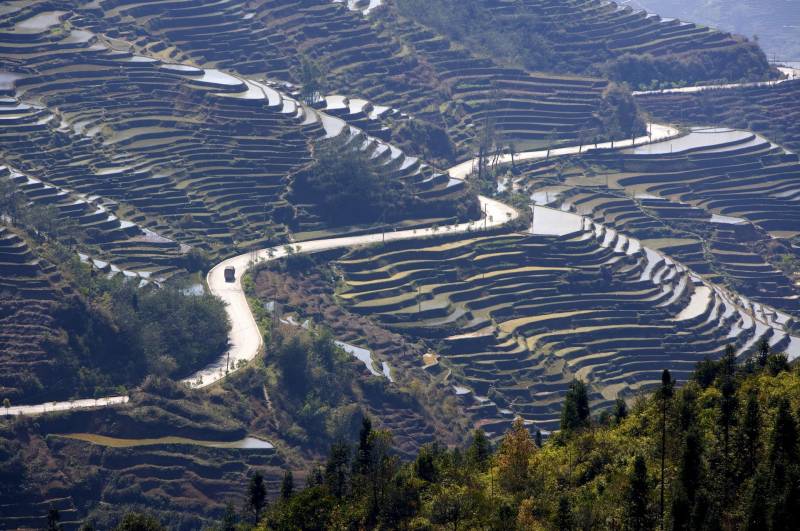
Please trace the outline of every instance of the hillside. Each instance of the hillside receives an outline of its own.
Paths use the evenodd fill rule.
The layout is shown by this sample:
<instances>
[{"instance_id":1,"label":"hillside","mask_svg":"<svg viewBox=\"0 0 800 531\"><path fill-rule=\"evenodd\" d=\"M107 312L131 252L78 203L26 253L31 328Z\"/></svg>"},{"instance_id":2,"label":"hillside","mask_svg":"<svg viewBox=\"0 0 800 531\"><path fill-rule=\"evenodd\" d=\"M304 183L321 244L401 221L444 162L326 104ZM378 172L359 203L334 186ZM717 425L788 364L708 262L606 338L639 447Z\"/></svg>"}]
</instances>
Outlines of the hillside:
<instances>
[{"instance_id":1,"label":"hillside","mask_svg":"<svg viewBox=\"0 0 800 531\"><path fill-rule=\"evenodd\" d=\"M735 81L761 79L770 75L766 57L756 44L743 38L689 22L662 18L615 2L527 0L520 2L501 0L470 0L466 2L407 0L396 0L399 11L463 43L471 49L529 69L565 72L586 75L602 75L635 87L680 83L696 84L713 81Z\"/></svg>"},{"instance_id":2,"label":"hillside","mask_svg":"<svg viewBox=\"0 0 800 531\"><path fill-rule=\"evenodd\" d=\"M410 461L402 462L391 452L393 432L376 428L365 418L356 437L333 444L328 455L302 488L295 478L285 475L278 485L271 481L274 461L246 459L247 466L264 473L265 489L255 488L254 478L232 485L199 477L192 482L205 490L242 501L242 505L228 505L219 529L263 530L357 528L470 529L652 529L662 525L671 529L793 529L792 514L800 499L797 482L800 477L800 374L789 368L784 357L764 351L757 359L737 369L733 357L699 363L688 384L676 390L667 370L657 393L637 400L630 408L619 400L612 411L599 414L587 405L585 389L574 383L561 411L561 432L543 442L540 432L533 436L518 420L494 446L478 428L467 446L451 448L435 443L425 445ZM197 457L224 457L196 450L179 458L165 447L159 460L171 464L172 474L198 469ZM51 454L75 455L68 440L48 435L46 447L32 426L15 428ZM237 476L247 452L227 450L226 480ZM179 528L153 505L137 510L157 517L146 529L161 530L158 520ZM123 450L91 450L102 453L105 465L114 468L122 463ZM57 503L62 520L70 520L74 514L67 500ZM141 464L138 474L156 474L165 467ZM28 469L23 463L12 461L3 470ZM135 470L118 470L120 477ZM275 501L266 505L267 494Z\"/></svg>"},{"instance_id":3,"label":"hillside","mask_svg":"<svg viewBox=\"0 0 800 531\"><path fill-rule=\"evenodd\" d=\"M141 278L113 272L85 263L71 250L55 242L32 237L32 233L18 224L14 226L0 225L0 285L3 296L0 353L0 395L16 404L105 396L140 384L147 374L161 374L178 377L222 354L226 348L229 325L221 303L207 294L194 294L175 286L159 287ZM207 333L202 339L193 337L194 331L201 323Z\"/></svg>"},{"instance_id":4,"label":"hillside","mask_svg":"<svg viewBox=\"0 0 800 531\"><path fill-rule=\"evenodd\" d=\"M800 351L800 142L797 126L800 69L771 67L756 40L600 0L151 0L29 0L0 6L0 529L518 529L790 529L785 513L796 501L798 374Z\"/></svg>"},{"instance_id":5,"label":"hillside","mask_svg":"<svg viewBox=\"0 0 800 531\"><path fill-rule=\"evenodd\" d=\"M797 31L800 26L800 10L794 2L783 0L754 1L706 0L635 0L631 3L638 7L659 13L665 16L695 21L732 32L753 37L757 36L760 45L771 59L775 57L779 60L796 60L800 55L800 44L797 38Z\"/></svg>"},{"instance_id":6,"label":"hillside","mask_svg":"<svg viewBox=\"0 0 800 531\"><path fill-rule=\"evenodd\" d=\"M743 88L727 91L708 91L690 94L651 94L636 98L642 108L656 117L676 123L691 125L719 124L734 128L748 129L779 143L795 153L800 152L800 131L798 131L798 115L800 111L800 83L787 83L768 90L759 87Z\"/></svg>"}]
</instances>

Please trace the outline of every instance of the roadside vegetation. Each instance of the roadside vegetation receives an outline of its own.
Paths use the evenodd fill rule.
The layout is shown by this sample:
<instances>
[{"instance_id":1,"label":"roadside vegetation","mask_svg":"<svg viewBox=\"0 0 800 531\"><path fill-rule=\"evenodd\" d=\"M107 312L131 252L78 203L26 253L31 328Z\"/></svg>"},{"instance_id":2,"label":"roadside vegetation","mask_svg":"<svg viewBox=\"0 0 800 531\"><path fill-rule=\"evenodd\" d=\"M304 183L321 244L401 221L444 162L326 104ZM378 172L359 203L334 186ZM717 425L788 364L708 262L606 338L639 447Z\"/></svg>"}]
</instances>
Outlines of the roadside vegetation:
<instances>
[{"instance_id":1,"label":"roadside vegetation","mask_svg":"<svg viewBox=\"0 0 800 531\"><path fill-rule=\"evenodd\" d=\"M420 182L425 176L419 173L401 178L401 171L394 167L395 163L386 161L383 156L373 157L370 150L362 150L362 141L345 135L315 142L313 162L306 170L299 172L292 186L292 194L296 201L316 204L319 215L330 225L349 225L371 223L389 223L413 218L450 217L461 220L478 218L477 200L473 194L466 192L458 193L452 198L423 197L424 185Z\"/></svg>"},{"instance_id":2,"label":"roadside vegetation","mask_svg":"<svg viewBox=\"0 0 800 531\"><path fill-rule=\"evenodd\" d=\"M63 257L80 296L66 302L58 316L64 333L51 336L47 342L47 349L64 367L68 367L77 374L76 396L86 396L106 392L116 385L135 386L150 374L175 378L186 376L221 355L226 350L229 325L223 303L210 294L190 294L177 284L139 286L140 279L128 280L121 275L110 278L92 273L91 269L74 258Z\"/></svg>"},{"instance_id":3,"label":"roadside vegetation","mask_svg":"<svg viewBox=\"0 0 800 531\"><path fill-rule=\"evenodd\" d=\"M37 254L45 263L57 265L59 274L49 315L53 320L45 334L34 334L29 337L28 348L41 348L50 364L23 374L13 401L25 403L46 400L95 397L121 392L140 383L149 374L178 378L186 376L223 353L227 345L228 322L223 303L212 295L191 293L178 279L162 285L152 283L141 287L141 278L129 278L121 273L111 277L80 261L75 250L49 238L47 232L38 232ZM33 233L34 227L20 226L20 232L26 228Z\"/></svg>"}]
</instances>

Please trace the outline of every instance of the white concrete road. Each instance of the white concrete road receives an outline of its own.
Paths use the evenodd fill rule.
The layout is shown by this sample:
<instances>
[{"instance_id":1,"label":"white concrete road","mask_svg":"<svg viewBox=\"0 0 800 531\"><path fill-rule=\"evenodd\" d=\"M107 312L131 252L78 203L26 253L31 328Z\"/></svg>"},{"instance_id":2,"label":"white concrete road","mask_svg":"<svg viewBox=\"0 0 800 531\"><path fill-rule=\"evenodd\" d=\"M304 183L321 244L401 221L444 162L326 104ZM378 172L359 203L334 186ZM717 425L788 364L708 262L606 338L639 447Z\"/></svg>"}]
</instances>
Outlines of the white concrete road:
<instances>
[{"instance_id":1,"label":"white concrete road","mask_svg":"<svg viewBox=\"0 0 800 531\"><path fill-rule=\"evenodd\" d=\"M635 91L631 93L635 96L683 93L692 93L710 90L723 90L756 87L772 87L786 82L800 79L800 69L789 67L777 67L786 77L781 79L769 81L742 83L737 83L710 85L691 86L667 89L642 91Z\"/></svg>"},{"instance_id":2,"label":"white concrete road","mask_svg":"<svg viewBox=\"0 0 800 531\"><path fill-rule=\"evenodd\" d=\"M127 403L129 400L129 396L112 396L95 399L80 399L71 401L51 402L33 405L15 406L8 408L0 408L0 415L36 415L44 413L81 409L87 409L98 408Z\"/></svg>"},{"instance_id":3,"label":"white concrete road","mask_svg":"<svg viewBox=\"0 0 800 531\"><path fill-rule=\"evenodd\" d=\"M241 362L248 362L257 356L263 345L263 339L251 312L241 284L242 275L253 263L282 258L287 254L285 245L246 253L225 260L208 272L207 283L211 293L221 298L226 304L226 308L232 327L229 339L229 350L223 357L187 378L183 381L194 387L203 387L213 384L238 368ZM357 236L316 240L293 244L294 253L310 253L339 248L349 247L442 234L475 230L500 226L518 217L519 213L509 205L479 195L483 218L479 221L441 227L436 232L432 228L396 231ZM648 124L648 135L633 139L620 140L613 143L615 149L665 140L680 135L679 130L670 126L657 124ZM470 174L476 162L475 158L450 168L448 172L452 178L463 179ZM548 150L537 150L515 154L515 160L543 159L548 156ZM570 146L551 150L550 156L577 154L588 149L588 146ZM236 274L234 282L225 282L224 269L234 267ZM598 149L612 148L612 141L596 145ZM499 159L499 164L510 164L511 156L504 156Z\"/></svg>"},{"instance_id":4,"label":"white concrete road","mask_svg":"<svg viewBox=\"0 0 800 531\"><path fill-rule=\"evenodd\" d=\"M241 361L248 362L257 356L262 347L263 339L244 293L241 281L243 273L255 262L267 261L284 257L287 253L286 246L278 246L232 257L218 264L206 275L210 292L223 300L232 326L229 338L229 350L221 359L183 380L193 387L203 387L213 384L226 376L226 367L230 367L230 372L238 367ZM442 226L435 230L431 228L395 231L382 233L308 241L291 245L296 253L310 253L328 250L436 235L477 230L499 226L517 218L519 214L515 209L498 201L480 196L481 209L485 213L482 220L462 224ZM224 269L234 266L236 273L235 282L225 282Z\"/></svg>"},{"instance_id":5,"label":"white concrete road","mask_svg":"<svg viewBox=\"0 0 800 531\"><path fill-rule=\"evenodd\" d=\"M262 347L263 340L243 291L241 281L242 275L254 261L265 261L284 257L287 251L284 245L247 253L224 260L208 272L207 281L211 293L221 298L226 304L226 309L231 325L228 352L213 363L182 380L189 385L200 388L211 385L237 369L241 362L248 362L257 356ZM436 231L432 228L396 231L357 236L324 239L293 244L294 252L306 253L435 235L497 227L519 217L519 213L511 207L495 200L479 196L483 216L481 220L455 225L439 227ZM54 411L109 406L128 402L128 396L115 396L96 399L81 400L12 407L6 412L11 415L33 415ZM634 139L621 140L613 143L615 149L661 141L677 136L680 131L670 126L655 124L647 124L651 134ZM470 173L477 162L473 159L454 166L448 170L451 177L463 179ZM570 155L589 150L591 146L571 146L551 150L550 156ZM548 156L548 150L537 150L515 154L515 160L543 159ZM224 269L233 266L237 272L233 283L224 282ZM498 164L511 164L511 156L502 156ZM611 142L597 144L598 149L607 149L613 147Z\"/></svg>"},{"instance_id":6,"label":"white concrete road","mask_svg":"<svg viewBox=\"0 0 800 531\"><path fill-rule=\"evenodd\" d=\"M521 161L548 158L548 150L551 157L578 154L593 149L612 149L619 149L647 143L659 142L679 135L681 131L668 125L651 123L647 125L649 134L633 139L627 139L611 142L606 142L597 144L575 145L549 150L545 149L533 151L521 152L514 156L514 161ZM450 176L456 178L463 179L472 172L477 162L477 158L456 165L449 170ZM511 164L511 155L502 155L499 159L499 164Z\"/></svg>"}]
</instances>

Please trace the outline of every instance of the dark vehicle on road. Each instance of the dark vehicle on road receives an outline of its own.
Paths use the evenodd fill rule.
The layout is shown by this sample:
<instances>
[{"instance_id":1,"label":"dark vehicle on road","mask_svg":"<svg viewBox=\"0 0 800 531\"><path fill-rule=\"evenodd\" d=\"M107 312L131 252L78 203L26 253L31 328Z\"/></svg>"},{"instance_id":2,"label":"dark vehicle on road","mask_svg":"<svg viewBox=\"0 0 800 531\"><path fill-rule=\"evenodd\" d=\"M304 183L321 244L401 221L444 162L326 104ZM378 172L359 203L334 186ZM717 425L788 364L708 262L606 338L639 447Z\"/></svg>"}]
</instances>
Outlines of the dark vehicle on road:
<instances>
[{"instance_id":1,"label":"dark vehicle on road","mask_svg":"<svg viewBox=\"0 0 800 531\"><path fill-rule=\"evenodd\" d=\"M235 268L231 266L225 268L224 273L225 281L231 283L235 281Z\"/></svg>"}]
</instances>

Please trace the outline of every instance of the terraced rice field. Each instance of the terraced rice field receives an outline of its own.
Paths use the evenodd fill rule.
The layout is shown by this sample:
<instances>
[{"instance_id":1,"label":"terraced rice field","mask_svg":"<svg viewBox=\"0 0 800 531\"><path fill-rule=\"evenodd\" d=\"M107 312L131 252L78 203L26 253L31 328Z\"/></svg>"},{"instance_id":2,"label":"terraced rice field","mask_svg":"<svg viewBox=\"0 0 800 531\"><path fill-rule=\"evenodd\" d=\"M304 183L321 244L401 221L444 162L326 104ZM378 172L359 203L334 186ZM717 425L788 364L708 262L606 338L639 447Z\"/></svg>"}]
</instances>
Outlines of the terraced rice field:
<instances>
[{"instance_id":1,"label":"terraced rice field","mask_svg":"<svg viewBox=\"0 0 800 531\"><path fill-rule=\"evenodd\" d=\"M707 356L716 357L728 340L745 352L759 337L772 334L764 323L757 322L726 293L705 283L683 266L613 230L585 221L579 230L565 229L561 235L517 234L506 233L393 244L384 248L356 249L335 263L345 282L338 298L350 312L367 315L388 328L438 344L450 370L446 380L461 397L477 424L499 435L516 414L543 430L558 428L561 401L571 379L578 377L590 383L594 405L606 406L618 396L629 397L657 383L662 370L668 367L679 380L687 378L697 362ZM791 340L785 333L771 339L786 344Z\"/></svg>"},{"instance_id":2,"label":"terraced rice field","mask_svg":"<svg viewBox=\"0 0 800 531\"><path fill-rule=\"evenodd\" d=\"M735 44L736 40L730 34L692 23L667 18L634 9L621 3L598 0L525 0L518 2L511 0L486 0L485 4L497 15L513 17L521 12L536 15L536 24L548 34L559 30L559 39L553 43L559 59L579 70L588 71L595 65L610 57L616 57L626 54L638 55L649 54L655 57L701 51L719 51Z\"/></svg>"},{"instance_id":3,"label":"terraced rice field","mask_svg":"<svg viewBox=\"0 0 800 531\"><path fill-rule=\"evenodd\" d=\"M610 228L646 241L712 282L726 285L754 301L797 315L800 294L794 280L776 266L782 255L793 255L797 252L793 240L799 227L795 219L796 180L800 172L797 156L789 153L760 136L746 131L723 129L696 128L689 134L679 139L623 150L622 155L591 151L582 156L582 163L560 178L567 186L557 187L551 198L547 191L557 179L553 162L531 164L517 182L517 186L530 190L533 197L588 216Z\"/></svg>"},{"instance_id":4,"label":"terraced rice field","mask_svg":"<svg viewBox=\"0 0 800 531\"><path fill-rule=\"evenodd\" d=\"M479 58L413 22L397 18L392 12L381 12L381 16L367 17L331 0L263 0L249 3L239 0L208 3L159 1L143 4L121 0L105 0L101 7L74 1L71 24L108 37L116 44L168 62L185 62L235 71L254 80L273 79L297 81L300 56L315 58L326 66L328 91L373 102L376 106L396 108L408 115L445 127L455 142L470 141L488 113L497 121L497 127L510 139L542 141L553 134L562 139L577 138L580 129L593 129L596 125L592 116L600 101L600 93L607 83L602 80L527 73L521 70L504 67L488 59ZM49 7L42 1L17 12L11 21L20 21ZM496 96L498 90L506 96L498 104Z\"/></svg>"},{"instance_id":5,"label":"terraced rice field","mask_svg":"<svg viewBox=\"0 0 800 531\"><path fill-rule=\"evenodd\" d=\"M712 123L722 124L728 127L751 130L767 137L794 152L800 151L800 81L788 81L774 87L760 87L710 91L688 94L653 94L637 97L638 102L641 106L658 118L675 122L695 124Z\"/></svg>"},{"instance_id":6,"label":"terraced rice field","mask_svg":"<svg viewBox=\"0 0 800 531\"><path fill-rule=\"evenodd\" d=\"M41 381L46 381L56 376L59 370L56 360L50 359L42 347L43 340L57 329L55 314L60 302L69 292L57 267L39 258L17 234L0 223L0 295L2 302L0 309L0 394L13 400L20 396L40 392Z\"/></svg>"},{"instance_id":7,"label":"terraced rice field","mask_svg":"<svg viewBox=\"0 0 800 531\"><path fill-rule=\"evenodd\" d=\"M145 508L174 529L197 529L222 517L227 501L239 505L244 503L243 487L249 474L256 469L264 472L266 485L270 492L278 491L285 464L274 451L267 449L208 448L199 445L165 444L129 447L95 444L56 435L31 438L26 454L32 459L42 460L40 473L51 473L50 484L31 487L24 497L3 500L0 504L0 526L4 529L45 528L48 508L58 508L63 530L76 530L80 528L88 508L94 508L98 523L114 516L114 507L121 503ZM80 467L82 474L62 473L47 468L60 461L69 461L73 471Z\"/></svg>"},{"instance_id":8,"label":"terraced rice field","mask_svg":"<svg viewBox=\"0 0 800 531\"><path fill-rule=\"evenodd\" d=\"M320 123L305 124L305 118L277 95L218 71L174 66L140 56L112 50L100 43L94 34L81 30L67 30L55 36L48 30L37 34L5 33L7 42L0 50L3 60L25 64L26 76L16 81L14 97L30 103L6 100L3 157L34 178L84 194L124 202L124 212L135 222L144 221L187 244L209 247L206 239L225 247L235 240L257 240L259 236L250 225L276 217L274 210L280 210L288 172L310 158L307 144L312 135L322 136Z\"/></svg>"},{"instance_id":9,"label":"terraced rice field","mask_svg":"<svg viewBox=\"0 0 800 531\"><path fill-rule=\"evenodd\" d=\"M42 180L58 198L60 211L90 233L89 243L102 243L98 259L167 276L176 268L177 256L192 246L220 253L240 247L262 246L269 239L284 239L287 228L300 232L319 230L324 226L311 205L298 203L288 193L293 174L310 160L311 141L342 134L368 152L388 176L413 186L423 209L447 212L447 203L466 194L464 188L428 166L367 134L383 130L360 109L367 132L352 128L339 119L303 106L295 99L266 84L234 76L213 68L204 69L114 50L102 38L86 30L68 29L64 22L23 32L13 30L44 4L34 4L8 18L4 46L0 46L0 57L10 65L25 64L24 71L5 89L8 96L1 101L0 118L4 121L2 156L31 182ZM136 224L158 234L132 243L109 231L118 229L119 222L100 216L100 210L111 206L126 230ZM149 264L136 262L136 255L148 255L148 243L168 256ZM57 198L31 190L39 202L52 205ZM73 207L72 198L84 198L84 208ZM58 21L62 14L51 14L48 24ZM368 112L379 114L373 105Z\"/></svg>"}]
</instances>

